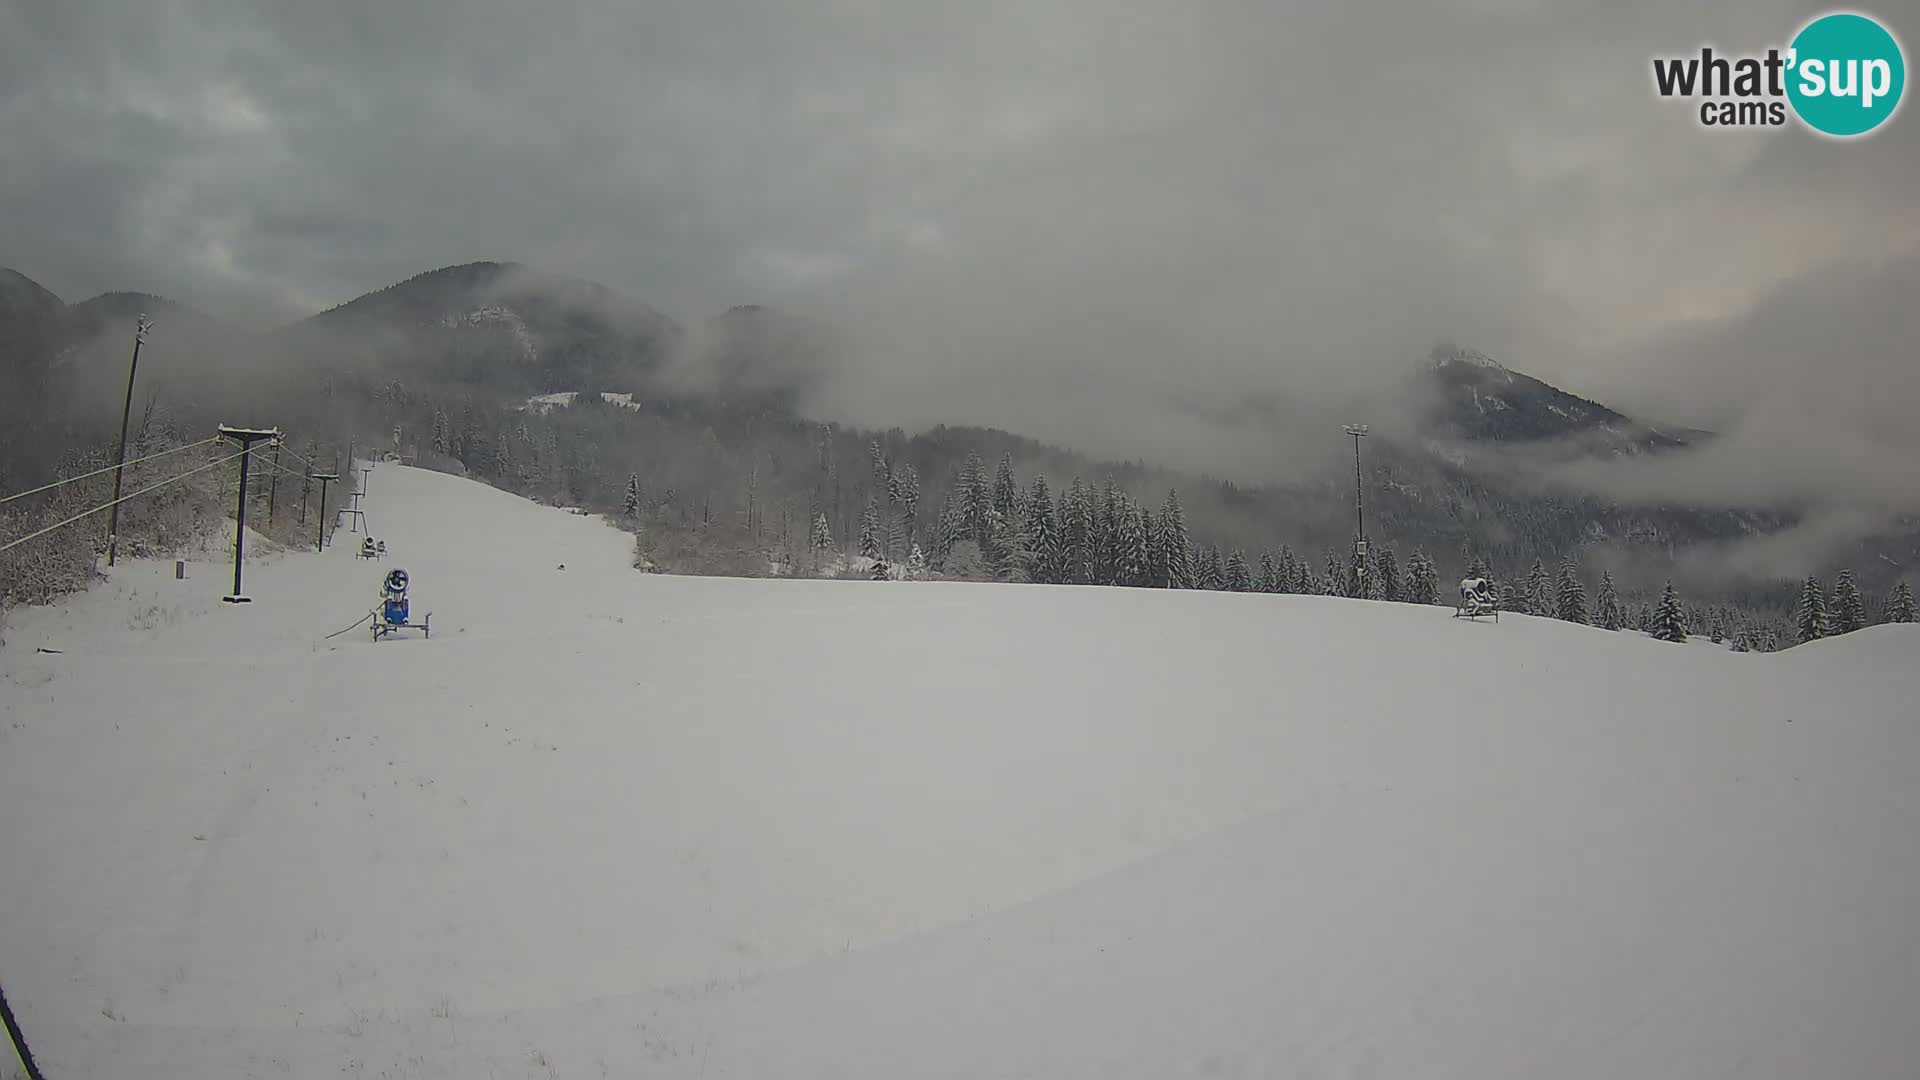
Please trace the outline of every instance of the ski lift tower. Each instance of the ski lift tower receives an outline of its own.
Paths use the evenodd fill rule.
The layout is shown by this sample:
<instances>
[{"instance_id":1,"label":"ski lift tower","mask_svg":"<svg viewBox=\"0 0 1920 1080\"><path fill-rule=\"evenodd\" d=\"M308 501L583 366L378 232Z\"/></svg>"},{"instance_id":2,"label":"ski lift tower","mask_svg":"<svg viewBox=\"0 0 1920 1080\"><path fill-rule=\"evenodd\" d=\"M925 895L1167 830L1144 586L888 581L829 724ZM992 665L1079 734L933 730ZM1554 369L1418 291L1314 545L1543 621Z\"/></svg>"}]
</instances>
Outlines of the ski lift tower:
<instances>
[{"instance_id":1,"label":"ski lift tower","mask_svg":"<svg viewBox=\"0 0 1920 1080\"><path fill-rule=\"evenodd\" d=\"M283 435L278 429L238 428L222 424L218 428L218 437L223 440L230 440L241 447L239 458L238 487L235 534L233 592L221 598L225 603L240 604L252 602L242 591L242 576L248 488L249 460L255 443L265 441L277 446Z\"/></svg>"},{"instance_id":2,"label":"ski lift tower","mask_svg":"<svg viewBox=\"0 0 1920 1080\"><path fill-rule=\"evenodd\" d=\"M1364 530L1360 441L1369 435L1367 424L1349 424L1344 427L1345 433L1354 439L1356 499L1356 567L1361 587L1359 591L1363 597L1366 593L1364 584L1368 569L1368 547Z\"/></svg>"},{"instance_id":3,"label":"ski lift tower","mask_svg":"<svg viewBox=\"0 0 1920 1080\"><path fill-rule=\"evenodd\" d=\"M351 500L349 507L341 508L339 513L348 518L350 533L360 533L364 527L370 534L370 528L367 528L364 511L360 508L360 501L366 492L367 470L361 470L350 462L349 467L351 472L357 475L358 483L348 493Z\"/></svg>"}]
</instances>

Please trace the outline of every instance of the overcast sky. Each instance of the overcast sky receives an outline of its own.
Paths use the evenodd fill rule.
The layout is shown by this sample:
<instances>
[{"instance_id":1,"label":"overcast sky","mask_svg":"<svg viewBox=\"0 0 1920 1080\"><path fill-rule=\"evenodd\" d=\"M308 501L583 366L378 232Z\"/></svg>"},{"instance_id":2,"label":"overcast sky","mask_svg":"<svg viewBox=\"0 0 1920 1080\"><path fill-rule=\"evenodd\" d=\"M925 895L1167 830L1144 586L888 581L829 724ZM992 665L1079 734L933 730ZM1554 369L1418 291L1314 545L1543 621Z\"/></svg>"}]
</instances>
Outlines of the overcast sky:
<instances>
[{"instance_id":1,"label":"overcast sky","mask_svg":"<svg viewBox=\"0 0 1920 1080\"><path fill-rule=\"evenodd\" d=\"M1450 337L1573 390L1673 420L1750 433L1764 452L1833 462L1818 486L1862 451L1920 458L1912 417L1920 395L1920 117L1910 107L1873 138L1841 144L1797 130L1704 132L1690 106L1653 97L1651 55L1777 46L1820 7L1766 0L1480 0L1442 5L1347 0L824 2L553 0L537 4L407 0L0 0L0 259L73 300L108 288L161 292L230 319L266 322L303 315L441 264L508 258L606 283L690 323L737 302L782 304L841 320L864 342L860 370L836 403L854 419L913 427L942 420L993 422L1100 452L1158 456L1203 438L1223 466L1273 454L1270 427L1338 424L1326 410ZM1912 45L1920 36L1920 2L1870 7Z\"/></svg>"}]
</instances>

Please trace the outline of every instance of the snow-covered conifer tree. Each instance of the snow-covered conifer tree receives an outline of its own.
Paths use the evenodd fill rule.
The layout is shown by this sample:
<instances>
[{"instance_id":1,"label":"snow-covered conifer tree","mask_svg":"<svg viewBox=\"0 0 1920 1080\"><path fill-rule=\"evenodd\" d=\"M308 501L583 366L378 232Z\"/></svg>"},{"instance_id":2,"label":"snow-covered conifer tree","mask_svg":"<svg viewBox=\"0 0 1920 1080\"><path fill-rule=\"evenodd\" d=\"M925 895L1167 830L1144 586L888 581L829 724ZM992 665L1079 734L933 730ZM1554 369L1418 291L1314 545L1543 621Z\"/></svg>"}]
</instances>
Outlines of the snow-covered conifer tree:
<instances>
[{"instance_id":1,"label":"snow-covered conifer tree","mask_svg":"<svg viewBox=\"0 0 1920 1080\"><path fill-rule=\"evenodd\" d=\"M1668 582L1653 617L1653 636L1659 640L1683 644L1687 639L1686 620L1672 583Z\"/></svg>"},{"instance_id":2,"label":"snow-covered conifer tree","mask_svg":"<svg viewBox=\"0 0 1920 1080\"><path fill-rule=\"evenodd\" d=\"M884 561L880 537L879 509L875 500L870 498L862 514L859 541L861 556L878 563Z\"/></svg>"},{"instance_id":3,"label":"snow-covered conifer tree","mask_svg":"<svg viewBox=\"0 0 1920 1080\"><path fill-rule=\"evenodd\" d=\"M1525 581L1524 594L1525 610L1529 615L1544 616L1550 614L1552 610L1549 602L1548 591L1548 575L1540 559L1535 559Z\"/></svg>"},{"instance_id":4,"label":"snow-covered conifer tree","mask_svg":"<svg viewBox=\"0 0 1920 1080\"><path fill-rule=\"evenodd\" d=\"M1798 642L1804 643L1824 637L1828 632L1828 618L1825 591L1817 577L1809 576L1804 584L1797 614Z\"/></svg>"},{"instance_id":5,"label":"snow-covered conifer tree","mask_svg":"<svg viewBox=\"0 0 1920 1080\"><path fill-rule=\"evenodd\" d=\"M1438 593L1437 570L1429 556L1422 550L1416 550L1410 560L1407 601L1414 603L1430 605L1438 603Z\"/></svg>"},{"instance_id":6,"label":"snow-covered conifer tree","mask_svg":"<svg viewBox=\"0 0 1920 1080\"><path fill-rule=\"evenodd\" d=\"M1604 629L1615 631L1621 630L1624 624L1624 613L1609 571L1603 571L1596 599L1596 624Z\"/></svg>"},{"instance_id":7,"label":"snow-covered conifer tree","mask_svg":"<svg viewBox=\"0 0 1920 1080\"><path fill-rule=\"evenodd\" d=\"M1251 590L1252 580L1250 568L1244 554L1236 549L1231 552L1224 569L1224 583L1227 591L1246 592Z\"/></svg>"},{"instance_id":8,"label":"snow-covered conifer tree","mask_svg":"<svg viewBox=\"0 0 1920 1080\"><path fill-rule=\"evenodd\" d=\"M1555 615L1562 620L1585 625L1589 620L1584 585L1579 577L1574 560L1570 556L1562 562L1555 602Z\"/></svg>"},{"instance_id":9,"label":"snow-covered conifer tree","mask_svg":"<svg viewBox=\"0 0 1920 1080\"><path fill-rule=\"evenodd\" d=\"M1890 623L1903 624L1911 624L1920 620L1916 611L1915 597L1911 585L1904 580L1899 582L1889 596L1886 603L1886 621Z\"/></svg>"},{"instance_id":10,"label":"snow-covered conifer tree","mask_svg":"<svg viewBox=\"0 0 1920 1080\"><path fill-rule=\"evenodd\" d=\"M1261 593L1276 593L1281 592L1278 561L1271 549L1264 549L1260 556L1258 573L1254 588Z\"/></svg>"},{"instance_id":11,"label":"snow-covered conifer tree","mask_svg":"<svg viewBox=\"0 0 1920 1080\"><path fill-rule=\"evenodd\" d=\"M1297 557L1288 545L1283 545L1280 557L1280 579L1282 592L1299 594L1310 593L1312 589L1306 579L1307 565Z\"/></svg>"},{"instance_id":12,"label":"snow-covered conifer tree","mask_svg":"<svg viewBox=\"0 0 1920 1080\"><path fill-rule=\"evenodd\" d=\"M639 516L641 497L640 484L637 473L631 473L627 484L623 504L623 515L629 519Z\"/></svg>"},{"instance_id":13,"label":"snow-covered conifer tree","mask_svg":"<svg viewBox=\"0 0 1920 1080\"><path fill-rule=\"evenodd\" d=\"M827 516L823 511L815 514L808 543L814 554L815 569L818 569L821 560L827 551L833 547L833 541Z\"/></svg>"},{"instance_id":14,"label":"snow-covered conifer tree","mask_svg":"<svg viewBox=\"0 0 1920 1080\"><path fill-rule=\"evenodd\" d=\"M1011 459L1010 452L1003 452L995 473L991 496L994 509L1004 518L1013 519L1018 511L1018 490Z\"/></svg>"},{"instance_id":15,"label":"snow-covered conifer tree","mask_svg":"<svg viewBox=\"0 0 1920 1080\"><path fill-rule=\"evenodd\" d=\"M1837 578L1833 595L1832 634L1844 634L1864 628L1867 624L1865 605L1850 569L1842 569Z\"/></svg>"},{"instance_id":16,"label":"snow-covered conifer tree","mask_svg":"<svg viewBox=\"0 0 1920 1080\"><path fill-rule=\"evenodd\" d=\"M1188 555L1188 539L1183 510L1175 490L1170 489L1160 514L1156 520L1158 563L1155 568L1157 580L1152 584L1166 588L1185 588L1189 586L1192 571Z\"/></svg>"},{"instance_id":17,"label":"snow-covered conifer tree","mask_svg":"<svg viewBox=\"0 0 1920 1080\"><path fill-rule=\"evenodd\" d=\"M1061 540L1049 490L1044 477L1036 476L1026 502L1025 532L1031 555L1027 573L1028 580L1041 583L1056 583L1062 580L1061 569L1062 563Z\"/></svg>"},{"instance_id":18,"label":"snow-covered conifer tree","mask_svg":"<svg viewBox=\"0 0 1920 1080\"><path fill-rule=\"evenodd\" d=\"M1375 599L1397 602L1405 598L1401 572L1396 554L1390 545L1383 545L1376 549L1375 566L1372 583L1372 592Z\"/></svg>"},{"instance_id":19,"label":"snow-covered conifer tree","mask_svg":"<svg viewBox=\"0 0 1920 1080\"><path fill-rule=\"evenodd\" d=\"M1076 476L1061 499L1058 513L1062 552L1062 574L1060 579L1063 583L1086 584L1090 582L1090 551L1091 525L1087 490L1082 480Z\"/></svg>"}]
</instances>

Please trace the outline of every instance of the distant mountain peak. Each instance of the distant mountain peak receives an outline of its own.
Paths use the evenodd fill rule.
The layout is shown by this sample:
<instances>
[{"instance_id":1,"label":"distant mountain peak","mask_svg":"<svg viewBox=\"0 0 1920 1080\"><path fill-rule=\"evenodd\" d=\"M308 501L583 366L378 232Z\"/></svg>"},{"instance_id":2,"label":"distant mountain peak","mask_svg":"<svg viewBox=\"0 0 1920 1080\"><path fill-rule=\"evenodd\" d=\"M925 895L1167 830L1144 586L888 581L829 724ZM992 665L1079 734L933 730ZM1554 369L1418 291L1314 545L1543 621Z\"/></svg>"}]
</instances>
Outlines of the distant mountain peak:
<instances>
[{"instance_id":1,"label":"distant mountain peak","mask_svg":"<svg viewBox=\"0 0 1920 1080\"><path fill-rule=\"evenodd\" d=\"M1510 369L1477 350L1446 342L1431 350L1427 370L1441 394L1429 421L1429 429L1445 437L1472 442L1519 443L1563 442L1568 452L1618 454L1671 449L1687 445L1704 433L1671 432L1647 425L1595 401L1574 395L1532 376Z\"/></svg>"},{"instance_id":2,"label":"distant mountain peak","mask_svg":"<svg viewBox=\"0 0 1920 1080\"><path fill-rule=\"evenodd\" d=\"M64 302L55 294L26 275L7 267L0 267L0 306L15 310L57 311L65 307Z\"/></svg>"},{"instance_id":3,"label":"distant mountain peak","mask_svg":"<svg viewBox=\"0 0 1920 1080\"><path fill-rule=\"evenodd\" d=\"M1512 371L1497 361L1477 350L1457 345L1450 342L1443 342L1433 348L1429 355L1429 365L1437 370L1453 367L1466 367L1506 376L1511 382Z\"/></svg>"}]
</instances>

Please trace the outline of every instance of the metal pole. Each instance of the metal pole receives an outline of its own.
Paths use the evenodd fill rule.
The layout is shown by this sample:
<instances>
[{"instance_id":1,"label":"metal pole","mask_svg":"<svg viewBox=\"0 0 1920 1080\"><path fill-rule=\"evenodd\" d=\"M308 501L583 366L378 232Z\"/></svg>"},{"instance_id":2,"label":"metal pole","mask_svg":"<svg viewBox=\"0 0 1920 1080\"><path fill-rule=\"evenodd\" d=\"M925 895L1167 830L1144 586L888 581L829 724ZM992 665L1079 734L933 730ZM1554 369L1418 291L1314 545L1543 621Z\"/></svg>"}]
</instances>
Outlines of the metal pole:
<instances>
[{"instance_id":1,"label":"metal pole","mask_svg":"<svg viewBox=\"0 0 1920 1080\"><path fill-rule=\"evenodd\" d=\"M122 491L122 479L125 456L125 446L139 352L151 325L144 312L138 318L134 344L127 383L123 414L116 450L116 464L114 473L113 502L110 512L107 559L107 566L114 566L117 552L117 525L119 514L119 502Z\"/></svg>"},{"instance_id":2,"label":"metal pole","mask_svg":"<svg viewBox=\"0 0 1920 1080\"><path fill-rule=\"evenodd\" d=\"M270 478L269 501L269 525L275 520L277 504L277 481L281 471L281 443L276 441L274 445L273 472Z\"/></svg>"},{"instance_id":3,"label":"metal pole","mask_svg":"<svg viewBox=\"0 0 1920 1080\"><path fill-rule=\"evenodd\" d=\"M333 474L319 474L314 477L321 482L321 500L320 511L317 518L317 533L316 552L323 552L326 535L326 513L327 489L330 482L337 477Z\"/></svg>"},{"instance_id":4,"label":"metal pole","mask_svg":"<svg viewBox=\"0 0 1920 1080\"><path fill-rule=\"evenodd\" d=\"M1356 542L1354 552L1355 590L1362 597L1367 595L1368 553L1364 529L1363 492L1360 450L1360 440L1368 435L1367 425L1349 424L1343 429L1354 439L1356 506Z\"/></svg>"},{"instance_id":5,"label":"metal pole","mask_svg":"<svg viewBox=\"0 0 1920 1080\"><path fill-rule=\"evenodd\" d=\"M248 479L251 443L248 443L240 458L233 591L231 602L240 602L242 595L242 572Z\"/></svg>"},{"instance_id":6,"label":"metal pole","mask_svg":"<svg viewBox=\"0 0 1920 1080\"><path fill-rule=\"evenodd\" d=\"M1361 544L1365 544L1363 501L1362 473L1360 451L1360 434L1356 432L1352 434L1354 441L1356 484L1356 508L1357 534Z\"/></svg>"}]
</instances>

